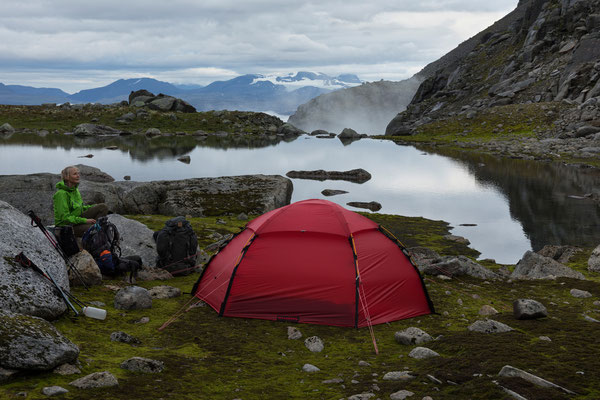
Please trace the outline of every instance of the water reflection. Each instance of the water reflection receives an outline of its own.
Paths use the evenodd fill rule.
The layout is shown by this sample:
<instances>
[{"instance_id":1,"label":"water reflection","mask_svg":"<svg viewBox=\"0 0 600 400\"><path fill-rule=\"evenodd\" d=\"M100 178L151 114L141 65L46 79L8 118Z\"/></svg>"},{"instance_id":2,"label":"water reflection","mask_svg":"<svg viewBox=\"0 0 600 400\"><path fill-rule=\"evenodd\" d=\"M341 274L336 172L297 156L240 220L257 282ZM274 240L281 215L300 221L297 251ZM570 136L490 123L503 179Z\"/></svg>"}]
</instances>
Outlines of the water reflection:
<instances>
[{"instance_id":1,"label":"water reflection","mask_svg":"<svg viewBox=\"0 0 600 400\"><path fill-rule=\"evenodd\" d=\"M493 258L502 263L516 263L526 250L549 244L595 245L600 243L600 211L592 201L571 199L567 196L587 193L598 186L598 174L559 166L518 160L503 160L490 157L453 154L443 155L378 140L361 140L347 145L336 139L328 140L303 136L289 143L278 137L265 136L255 140L243 137L199 138L174 136L149 139L138 136L110 138L97 142L55 135L26 142L17 135L0 142L0 174L24 174L38 172L59 172L65 165L82 163L100 168L119 180L129 174L133 180L141 181L263 173L284 175L291 170L346 170L362 168L372 173L372 179L363 184L340 181L316 181L293 179L294 186L293 201L311 198L326 198L320 193L324 189L341 189L349 193L327 198L345 206L350 201L377 201L382 204L381 212L448 221L455 228L452 233L467 237L484 258ZM185 154L191 157L190 165L175 160ZM77 157L89 153L95 155L90 160ZM120 149L113 152L104 148L113 145ZM460 226L473 223L477 226Z\"/></svg>"}]
</instances>

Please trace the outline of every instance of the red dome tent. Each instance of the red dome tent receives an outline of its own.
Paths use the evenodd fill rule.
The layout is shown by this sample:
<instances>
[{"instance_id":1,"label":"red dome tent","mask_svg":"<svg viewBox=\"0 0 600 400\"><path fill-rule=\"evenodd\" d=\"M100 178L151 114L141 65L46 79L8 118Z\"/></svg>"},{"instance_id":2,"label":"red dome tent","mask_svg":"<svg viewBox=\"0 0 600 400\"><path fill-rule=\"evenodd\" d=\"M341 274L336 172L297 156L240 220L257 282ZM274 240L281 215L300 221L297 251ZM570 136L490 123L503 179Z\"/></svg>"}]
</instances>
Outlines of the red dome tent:
<instances>
[{"instance_id":1,"label":"red dome tent","mask_svg":"<svg viewBox=\"0 0 600 400\"><path fill-rule=\"evenodd\" d=\"M206 302L222 316L254 318L340 326L363 327L433 313L434 309L418 271L404 252L401 244L383 233L377 224L369 219L326 200L304 200L269 212L253 220L209 261L192 291L196 297Z\"/></svg>"}]
</instances>

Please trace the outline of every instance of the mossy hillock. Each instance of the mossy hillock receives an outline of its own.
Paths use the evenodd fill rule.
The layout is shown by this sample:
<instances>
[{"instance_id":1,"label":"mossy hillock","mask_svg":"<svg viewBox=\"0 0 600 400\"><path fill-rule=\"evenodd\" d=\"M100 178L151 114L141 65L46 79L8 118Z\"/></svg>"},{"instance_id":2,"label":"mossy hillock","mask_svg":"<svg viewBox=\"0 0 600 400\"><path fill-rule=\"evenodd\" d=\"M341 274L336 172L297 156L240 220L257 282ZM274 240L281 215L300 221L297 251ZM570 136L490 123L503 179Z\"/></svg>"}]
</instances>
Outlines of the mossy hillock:
<instances>
[{"instance_id":1,"label":"mossy hillock","mask_svg":"<svg viewBox=\"0 0 600 400\"><path fill-rule=\"evenodd\" d=\"M369 330L300 324L295 326L303 335L299 341L286 338L289 323L237 318L221 318L209 307L190 300L190 290L198 277L198 273L165 281L137 282L146 289L166 284L179 288L184 294L180 297L153 301L152 309L126 311L113 309L115 290L128 284L121 281L108 281L87 291L81 288L72 289L78 297L103 302L109 314L105 321L64 316L53 324L80 348L80 374L65 376L51 373L21 374L0 387L0 397L10 399L25 391L30 399L47 398L41 392L43 387L58 385L70 390L61 398L70 399L192 398L237 399L339 399L369 391L383 399L404 388L420 398L428 395L435 399L475 398L482 399L508 398L501 387L512 390L529 399L592 399L600 397L600 384L594 375L599 367L600 340L596 336L598 325L585 319L584 315L600 320L600 307L594 304L600 296L600 278L588 272L585 263L593 249L583 249L568 265L586 274L588 281L561 279L546 281L483 281L465 276L448 280L427 276L423 279L438 314L378 325L373 328L379 354L375 355ZM365 214L388 229L407 246L417 245L432 248L444 255L465 254L476 258L477 251L445 239L450 227L445 222L377 214ZM212 242L215 236L238 232L248 222L231 216L190 219L202 247ZM436 339L424 345L442 356L418 361L408 356L414 346L399 345L394 338L394 333L412 326L420 327ZM568 397L560 391L540 388L520 379L499 377L498 373L504 365L513 365L576 392L577 396ZM513 328L512 332L488 335L468 331L468 326L482 318L478 311L485 305L490 305L500 312L490 317ZM512 301L518 298L531 298L542 302L548 309L549 317L534 321L516 320L512 314ZM119 387L81 390L68 385L77 378L97 371L109 371L119 379ZM122 362L136 355L164 362L165 370L158 374L133 373L119 367ZM168 216L131 216L154 230L161 228ZM382 379L387 372L408 370L416 378L402 383ZM319 336L326 346L322 353L312 353L304 346L304 338ZM140 344L112 342L109 335L119 330L140 339ZM575 299L568 293L573 287L593 293L593 298ZM313 373L302 372L302 366L308 363L316 366L321 370ZM179 317L163 329L159 330L178 311ZM149 317L149 322L141 323L143 317Z\"/></svg>"}]
</instances>

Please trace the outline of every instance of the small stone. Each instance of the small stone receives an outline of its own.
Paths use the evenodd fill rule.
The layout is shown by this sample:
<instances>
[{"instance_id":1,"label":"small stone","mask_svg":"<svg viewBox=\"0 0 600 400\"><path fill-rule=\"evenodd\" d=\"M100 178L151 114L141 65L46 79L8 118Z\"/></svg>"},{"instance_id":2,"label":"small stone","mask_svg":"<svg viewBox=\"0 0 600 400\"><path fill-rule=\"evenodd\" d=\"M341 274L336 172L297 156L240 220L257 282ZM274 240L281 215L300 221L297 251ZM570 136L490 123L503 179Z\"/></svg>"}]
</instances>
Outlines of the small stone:
<instances>
[{"instance_id":1,"label":"small stone","mask_svg":"<svg viewBox=\"0 0 600 400\"><path fill-rule=\"evenodd\" d=\"M422 347L416 347L410 352L408 356L412 358L420 360L440 356L438 353L428 348Z\"/></svg>"},{"instance_id":2,"label":"small stone","mask_svg":"<svg viewBox=\"0 0 600 400\"><path fill-rule=\"evenodd\" d=\"M383 380L398 381L406 381L411 380L415 378L415 376L411 375L409 371L394 371L386 373L383 377Z\"/></svg>"},{"instance_id":3,"label":"small stone","mask_svg":"<svg viewBox=\"0 0 600 400\"><path fill-rule=\"evenodd\" d=\"M125 361L120 364L120 368L134 372L151 373L161 373L164 369L164 363L160 361L141 357L133 357Z\"/></svg>"},{"instance_id":4,"label":"small stone","mask_svg":"<svg viewBox=\"0 0 600 400\"><path fill-rule=\"evenodd\" d=\"M582 290L576 289L571 289L570 292L571 296L575 297L576 298L588 298L593 296L590 292Z\"/></svg>"},{"instance_id":5,"label":"small stone","mask_svg":"<svg viewBox=\"0 0 600 400\"><path fill-rule=\"evenodd\" d=\"M121 331L115 331L117 332L112 332L110 337L112 341L125 343L130 344L139 344L142 342L137 338L132 336Z\"/></svg>"},{"instance_id":6,"label":"small stone","mask_svg":"<svg viewBox=\"0 0 600 400\"><path fill-rule=\"evenodd\" d=\"M186 164L190 164L191 160L191 157L189 155L185 155L187 156L183 156L176 159L181 162Z\"/></svg>"},{"instance_id":7,"label":"small stone","mask_svg":"<svg viewBox=\"0 0 600 400\"><path fill-rule=\"evenodd\" d=\"M317 336L313 336L308 338L305 340L305 346L312 352L320 352L324 349L324 345L322 340L318 337Z\"/></svg>"},{"instance_id":8,"label":"small stone","mask_svg":"<svg viewBox=\"0 0 600 400\"><path fill-rule=\"evenodd\" d=\"M481 307L479 311L479 314L483 316L489 316L493 315L498 314L498 311L493 307L489 305L485 305Z\"/></svg>"},{"instance_id":9,"label":"small stone","mask_svg":"<svg viewBox=\"0 0 600 400\"><path fill-rule=\"evenodd\" d=\"M427 333L419 328L415 327L410 327L404 330L396 332L394 336L396 341L401 344L408 345L413 345L425 343L433 340L433 338Z\"/></svg>"},{"instance_id":10,"label":"small stone","mask_svg":"<svg viewBox=\"0 0 600 400\"><path fill-rule=\"evenodd\" d=\"M343 383L344 381L343 379L339 378L335 378L331 379L322 381L323 384L336 384Z\"/></svg>"},{"instance_id":11,"label":"small stone","mask_svg":"<svg viewBox=\"0 0 600 400\"><path fill-rule=\"evenodd\" d=\"M303 365L302 369L305 372L313 373L311 372L317 372L321 370L317 367L311 364L307 364L309 363Z\"/></svg>"},{"instance_id":12,"label":"small stone","mask_svg":"<svg viewBox=\"0 0 600 400\"><path fill-rule=\"evenodd\" d=\"M356 394L349 397L348 396L348 400L368 400L377 396L373 393L359 393L361 394Z\"/></svg>"},{"instance_id":13,"label":"small stone","mask_svg":"<svg viewBox=\"0 0 600 400\"><path fill-rule=\"evenodd\" d=\"M81 373L81 370L74 365L67 363L66 363L56 367L53 371L54 373L65 376L68 375L72 375Z\"/></svg>"},{"instance_id":14,"label":"small stone","mask_svg":"<svg viewBox=\"0 0 600 400\"><path fill-rule=\"evenodd\" d=\"M130 175L126 175L122 178L127 181L131 180L131 176Z\"/></svg>"},{"instance_id":15,"label":"small stone","mask_svg":"<svg viewBox=\"0 0 600 400\"><path fill-rule=\"evenodd\" d=\"M300 330L295 327L288 326L287 329L288 339L293 340L297 340L301 338L302 336L302 332L301 334Z\"/></svg>"},{"instance_id":16,"label":"small stone","mask_svg":"<svg viewBox=\"0 0 600 400\"><path fill-rule=\"evenodd\" d=\"M150 318L148 317L143 317L138 320L133 322L136 324L145 324L149 322L150 320Z\"/></svg>"},{"instance_id":17,"label":"small stone","mask_svg":"<svg viewBox=\"0 0 600 400\"><path fill-rule=\"evenodd\" d=\"M69 383L69 385L74 386L81 389L98 388L107 387L118 386L118 381L108 370L103 372L96 372L83 377Z\"/></svg>"},{"instance_id":18,"label":"small stone","mask_svg":"<svg viewBox=\"0 0 600 400\"><path fill-rule=\"evenodd\" d=\"M244 213L240 213L237 217L238 220L243 221L248 220L248 215Z\"/></svg>"},{"instance_id":19,"label":"small stone","mask_svg":"<svg viewBox=\"0 0 600 400\"><path fill-rule=\"evenodd\" d=\"M68 390L60 386L51 386L49 387L44 387L42 390L42 394L46 395L47 396L51 396L63 394L68 392Z\"/></svg>"},{"instance_id":20,"label":"small stone","mask_svg":"<svg viewBox=\"0 0 600 400\"><path fill-rule=\"evenodd\" d=\"M393 393L390 395L390 399L393 400L403 400L414 395L414 393L406 390L400 390L400 391Z\"/></svg>"},{"instance_id":21,"label":"small stone","mask_svg":"<svg viewBox=\"0 0 600 400\"><path fill-rule=\"evenodd\" d=\"M488 320L481 320L477 321L468 327L468 330L471 331L483 333L503 333L513 331L513 329L507 325L496 321L487 319Z\"/></svg>"},{"instance_id":22,"label":"small stone","mask_svg":"<svg viewBox=\"0 0 600 400\"><path fill-rule=\"evenodd\" d=\"M371 364L365 361L361 360L362 361L359 361L358 365L362 367L370 367L371 365Z\"/></svg>"},{"instance_id":23,"label":"small stone","mask_svg":"<svg viewBox=\"0 0 600 400\"><path fill-rule=\"evenodd\" d=\"M552 340L547 336L539 336L538 340L539 339L541 341L546 341L551 342Z\"/></svg>"}]
</instances>

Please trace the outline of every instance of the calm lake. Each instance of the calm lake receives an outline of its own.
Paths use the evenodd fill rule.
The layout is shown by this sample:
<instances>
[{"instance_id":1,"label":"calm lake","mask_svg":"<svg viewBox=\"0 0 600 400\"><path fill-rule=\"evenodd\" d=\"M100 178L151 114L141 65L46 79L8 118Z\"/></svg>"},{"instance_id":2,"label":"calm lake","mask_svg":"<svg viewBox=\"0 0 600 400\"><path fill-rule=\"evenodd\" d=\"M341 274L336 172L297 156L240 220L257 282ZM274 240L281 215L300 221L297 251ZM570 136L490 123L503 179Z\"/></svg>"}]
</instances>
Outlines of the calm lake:
<instances>
[{"instance_id":1,"label":"calm lake","mask_svg":"<svg viewBox=\"0 0 600 400\"><path fill-rule=\"evenodd\" d=\"M504 160L489 156L441 155L407 146L400 146L390 141L364 139L345 145L338 139L321 139L305 136L289 142L267 139L252 141L245 139L219 138L163 137L151 139L140 137L107 138L101 142L59 135L38 136L14 135L0 140L0 174L6 175L44 172L59 173L64 166L81 163L99 168L121 181L126 174L134 181L166 180L251 174L276 174L285 176L289 170L344 170L363 168L372 174L372 179L362 184L339 181L318 181L293 179L294 190L292 201L314 198L326 198L352 210L361 211L345 205L351 201L376 201L382 204L381 213L415 216L447 221L454 227L451 233L469 238L472 247L481 252L481 258L493 258L499 263L515 264L528 249L537 250L547 244L563 244L597 246L600 242L600 206L582 196L600 183L598 171L563 167L559 165L520 160ZM341 189L350 193L331 197L321 195L322 189ZM191 163L186 165L176 159L183 155L190 155ZM104 149L110 145L117 145L119 150ZM94 158L79 158L92 153Z\"/></svg>"}]
</instances>

